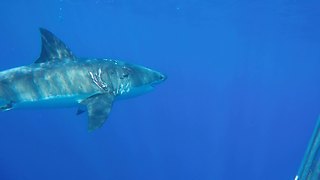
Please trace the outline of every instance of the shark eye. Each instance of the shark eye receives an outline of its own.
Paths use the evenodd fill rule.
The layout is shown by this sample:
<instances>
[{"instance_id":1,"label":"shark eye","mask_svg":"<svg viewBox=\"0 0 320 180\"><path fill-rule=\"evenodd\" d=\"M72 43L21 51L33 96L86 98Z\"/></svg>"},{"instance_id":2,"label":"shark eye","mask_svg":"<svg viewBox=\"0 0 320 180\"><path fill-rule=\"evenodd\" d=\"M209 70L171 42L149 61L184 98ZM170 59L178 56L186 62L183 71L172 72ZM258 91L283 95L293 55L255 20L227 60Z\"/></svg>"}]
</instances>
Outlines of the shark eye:
<instances>
[{"instance_id":1,"label":"shark eye","mask_svg":"<svg viewBox=\"0 0 320 180\"><path fill-rule=\"evenodd\" d=\"M127 78L129 75L130 74L121 74L123 75L119 78L122 79Z\"/></svg>"},{"instance_id":2,"label":"shark eye","mask_svg":"<svg viewBox=\"0 0 320 180\"><path fill-rule=\"evenodd\" d=\"M122 67L122 72L123 70L122 77L121 75L120 79L128 78L130 74L131 71L132 70L126 67Z\"/></svg>"}]
</instances>

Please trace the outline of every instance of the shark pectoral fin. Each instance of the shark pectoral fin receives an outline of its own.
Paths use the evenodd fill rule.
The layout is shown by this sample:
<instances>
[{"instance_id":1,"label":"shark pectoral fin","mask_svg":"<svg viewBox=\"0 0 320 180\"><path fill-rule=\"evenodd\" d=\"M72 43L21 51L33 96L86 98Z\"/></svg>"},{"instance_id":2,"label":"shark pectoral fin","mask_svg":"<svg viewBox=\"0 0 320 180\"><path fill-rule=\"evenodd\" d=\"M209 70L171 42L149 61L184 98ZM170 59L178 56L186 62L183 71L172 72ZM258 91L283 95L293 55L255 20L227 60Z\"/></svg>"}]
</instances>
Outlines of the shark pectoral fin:
<instances>
[{"instance_id":1,"label":"shark pectoral fin","mask_svg":"<svg viewBox=\"0 0 320 180\"><path fill-rule=\"evenodd\" d=\"M85 110L86 107L80 106L77 110L76 115L79 115L85 112L86 112L86 108Z\"/></svg>"},{"instance_id":2,"label":"shark pectoral fin","mask_svg":"<svg viewBox=\"0 0 320 180\"><path fill-rule=\"evenodd\" d=\"M99 95L95 95L88 98L83 101L82 104L84 104L87 106L88 116L88 130L91 131L92 131L101 127L107 119L113 104L114 96L109 94L97 94Z\"/></svg>"}]
</instances>

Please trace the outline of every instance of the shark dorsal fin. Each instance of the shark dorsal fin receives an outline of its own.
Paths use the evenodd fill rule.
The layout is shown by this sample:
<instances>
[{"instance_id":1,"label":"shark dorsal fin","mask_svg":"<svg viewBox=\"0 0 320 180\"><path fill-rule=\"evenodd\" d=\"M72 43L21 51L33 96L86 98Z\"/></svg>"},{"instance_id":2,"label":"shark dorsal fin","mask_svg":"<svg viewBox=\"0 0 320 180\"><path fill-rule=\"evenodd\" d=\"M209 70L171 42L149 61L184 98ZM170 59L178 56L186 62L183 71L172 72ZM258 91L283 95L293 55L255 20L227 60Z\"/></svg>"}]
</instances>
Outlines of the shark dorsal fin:
<instances>
[{"instance_id":1,"label":"shark dorsal fin","mask_svg":"<svg viewBox=\"0 0 320 180\"><path fill-rule=\"evenodd\" d=\"M36 63L41 63L51 61L70 60L75 60L75 58L71 51L69 49L64 43L63 41L62 41L49 31L43 28L40 28L41 38L42 44L42 48L40 56L35 62Z\"/></svg>"}]
</instances>

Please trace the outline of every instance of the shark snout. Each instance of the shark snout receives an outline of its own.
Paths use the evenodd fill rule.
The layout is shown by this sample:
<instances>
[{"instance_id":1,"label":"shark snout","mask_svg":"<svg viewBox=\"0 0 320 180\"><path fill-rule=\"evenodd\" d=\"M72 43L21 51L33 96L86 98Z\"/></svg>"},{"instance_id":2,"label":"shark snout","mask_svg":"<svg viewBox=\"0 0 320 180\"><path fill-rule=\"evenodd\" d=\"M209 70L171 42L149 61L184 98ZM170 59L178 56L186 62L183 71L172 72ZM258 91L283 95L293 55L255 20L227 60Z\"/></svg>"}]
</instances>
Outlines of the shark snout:
<instances>
[{"instance_id":1,"label":"shark snout","mask_svg":"<svg viewBox=\"0 0 320 180\"><path fill-rule=\"evenodd\" d=\"M155 80L151 83L151 86L154 86L161 83L167 79L167 76L159 72L156 72L155 70L155 78L156 76Z\"/></svg>"},{"instance_id":2,"label":"shark snout","mask_svg":"<svg viewBox=\"0 0 320 180\"><path fill-rule=\"evenodd\" d=\"M132 70L132 75L130 76L132 81L132 86L135 87L150 86L154 87L155 85L159 84L167 79L167 76L155 70L145 67L137 65L133 65L127 64L126 66Z\"/></svg>"},{"instance_id":3,"label":"shark snout","mask_svg":"<svg viewBox=\"0 0 320 180\"><path fill-rule=\"evenodd\" d=\"M158 73L159 82L160 80L161 82L166 80L167 78L167 76L161 73Z\"/></svg>"},{"instance_id":4,"label":"shark snout","mask_svg":"<svg viewBox=\"0 0 320 180\"><path fill-rule=\"evenodd\" d=\"M167 76L163 74L160 73L159 78L161 81L165 81L167 78Z\"/></svg>"}]
</instances>

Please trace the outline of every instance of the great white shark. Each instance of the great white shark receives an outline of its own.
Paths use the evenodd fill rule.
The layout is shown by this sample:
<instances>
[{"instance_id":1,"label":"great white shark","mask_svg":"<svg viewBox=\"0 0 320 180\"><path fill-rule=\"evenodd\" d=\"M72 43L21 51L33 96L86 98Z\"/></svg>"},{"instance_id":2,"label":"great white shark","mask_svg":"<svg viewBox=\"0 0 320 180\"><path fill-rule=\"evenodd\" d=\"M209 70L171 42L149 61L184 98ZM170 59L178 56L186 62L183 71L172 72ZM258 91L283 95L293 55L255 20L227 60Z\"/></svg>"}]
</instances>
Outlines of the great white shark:
<instances>
[{"instance_id":1,"label":"great white shark","mask_svg":"<svg viewBox=\"0 0 320 180\"><path fill-rule=\"evenodd\" d=\"M146 93L165 80L166 76L161 73L142 66L131 64L121 61L109 59L87 58L77 58L63 42L51 32L43 28L40 28L42 47L40 56L33 64L18 67L0 72L0 110L5 111L15 108L34 107L43 107L50 106L56 107L79 106L77 114L87 111L88 115L88 130L92 131L102 126L108 117L114 101L120 99L131 97Z\"/></svg>"}]
</instances>

